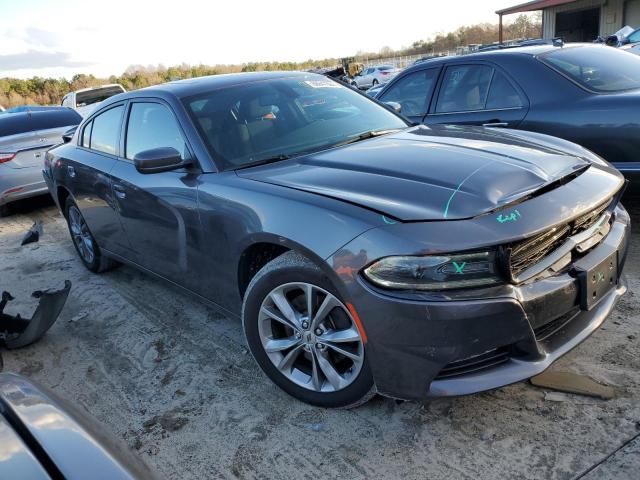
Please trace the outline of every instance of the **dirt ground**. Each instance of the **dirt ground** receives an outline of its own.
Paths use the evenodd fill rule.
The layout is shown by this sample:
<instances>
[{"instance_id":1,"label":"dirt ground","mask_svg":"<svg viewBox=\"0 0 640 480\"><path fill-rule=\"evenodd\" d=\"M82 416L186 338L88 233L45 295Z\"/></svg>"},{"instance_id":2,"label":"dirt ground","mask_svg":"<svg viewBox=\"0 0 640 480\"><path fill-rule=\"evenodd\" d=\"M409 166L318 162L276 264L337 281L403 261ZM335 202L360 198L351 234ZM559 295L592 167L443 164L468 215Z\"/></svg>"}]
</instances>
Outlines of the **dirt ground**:
<instances>
[{"instance_id":1,"label":"dirt ground","mask_svg":"<svg viewBox=\"0 0 640 480\"><path fill-rule=\"evenodd\" d=\"M246 349L240 322L126 266L99 276L86 271L76 256L61 215L49 202L33 202L11 217L0 219L0 290L7 289L17 298L8 311L30 315L36 303L29 296L32 290L62 286L65 278L74 282L70 297L58 321L41 342L19 351L3 352L6 370L28 375L84 409L124 441L160 476L171 479L237 478L293 478L548 479L637 479L640 463L640 229L635 227L626 271L630 290L601 329L551 369L582 373L616 388L617 398L605 401L574 395L554 395L555 400L545 399L546 392L525 382L483 394L422 404L377 398L362 407L350 411L317 409L292 399L273 385L261 372ZM22 236L36 218L44 221L44 234L38 243L19 247ZM640 224L640 202L628 203L636 226Z\"/></svg>"}]
</instances>

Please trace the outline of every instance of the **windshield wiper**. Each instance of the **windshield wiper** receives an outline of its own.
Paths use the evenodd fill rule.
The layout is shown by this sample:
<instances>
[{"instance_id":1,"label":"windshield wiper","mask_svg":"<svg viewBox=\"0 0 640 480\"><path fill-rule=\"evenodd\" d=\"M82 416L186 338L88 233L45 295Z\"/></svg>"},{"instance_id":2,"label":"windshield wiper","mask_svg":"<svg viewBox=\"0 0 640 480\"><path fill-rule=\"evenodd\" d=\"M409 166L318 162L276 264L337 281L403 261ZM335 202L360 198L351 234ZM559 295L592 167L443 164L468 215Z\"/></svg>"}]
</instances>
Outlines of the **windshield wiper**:
<instances>
[{"instance_id":1,"label":"windshield wiper","mask_svg":"<svg viewBox=\"0 0 640 480\"><path fill-rule=\"evenodd\" d=\"M233 169L236 170L243 169L266 164L273 163L293 158L294 155L279 154L274 156L261 159L241 165Z\"/></svg>"},{"instance_id":2,"label":"windshield wiper","mask_svg":"<svg viewBox=\"0 0 640 480\"><path fill-rule=\"evenodd\" d=\"M333 145L332 147L337 147L349 144L358 142L387 134L396 132L402 129L387 129L385 130L377 130L367 131L348 138L348 139Z\"/></svg>"}]
</instances>

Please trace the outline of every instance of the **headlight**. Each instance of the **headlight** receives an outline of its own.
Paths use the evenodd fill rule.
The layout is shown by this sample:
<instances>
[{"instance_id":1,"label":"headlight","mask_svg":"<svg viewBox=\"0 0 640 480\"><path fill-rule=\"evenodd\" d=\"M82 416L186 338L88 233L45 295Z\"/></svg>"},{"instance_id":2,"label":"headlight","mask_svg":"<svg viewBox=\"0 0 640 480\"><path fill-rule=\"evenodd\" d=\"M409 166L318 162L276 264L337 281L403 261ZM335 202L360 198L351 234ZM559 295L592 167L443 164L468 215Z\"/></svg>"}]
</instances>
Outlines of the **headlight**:
<instances>
[{"instance_id":1,"label":"headlight","mask_svg":"<svg viewBox=\"0 0 640 480\"><path fill-rule=\"evenodd\" d=\"M373 283L381 287L389 289L416 290L440 290L484 286L500 283L501 281L496 271L494 252L480 252L476 253L453 255L425 256L396 256L384 258L374 263L364 270L365 277Z\"/></svg>"}]
</instances>

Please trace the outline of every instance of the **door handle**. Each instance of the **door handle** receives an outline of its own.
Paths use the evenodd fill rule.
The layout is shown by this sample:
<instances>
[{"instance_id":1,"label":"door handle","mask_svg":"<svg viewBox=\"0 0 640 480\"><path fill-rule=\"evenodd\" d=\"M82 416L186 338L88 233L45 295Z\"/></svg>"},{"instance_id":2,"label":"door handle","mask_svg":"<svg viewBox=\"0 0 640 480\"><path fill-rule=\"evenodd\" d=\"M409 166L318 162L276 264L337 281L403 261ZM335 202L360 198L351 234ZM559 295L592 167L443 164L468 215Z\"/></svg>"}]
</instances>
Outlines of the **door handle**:
<instances>
[{"instance_id":1,"label":"door handle","mask_svg":"<svg viewBox=\"0 0 640 480\"><path fill-rule=\"evenodd\" d=\"M118 184L114 184L112 187L115 194L119 199L124 199L126 198L126 194L125 190L123 186Z\"/></svg>"},{"instance_id":2,"label":"door handle","mask_svg":"<svg viewBox=\"0 0 640 480\"><path fill-rule=\"evenodd\" d=\"M76 176L76 172L74 167L72 166L68 166L67 169L68 174L70 178L75 178Z\"/></svg>"},{"instance_id":3,"label":"door handle","mask_svg":"<svg viewBox=\"0 0 640 480\"><path fill-rule=\"evenodd\" d=\"M482 124L483 127L508 127L509 123L507 122L501 122L495 121L497 122L491 122Z\"/></svg>"}]
</instances>

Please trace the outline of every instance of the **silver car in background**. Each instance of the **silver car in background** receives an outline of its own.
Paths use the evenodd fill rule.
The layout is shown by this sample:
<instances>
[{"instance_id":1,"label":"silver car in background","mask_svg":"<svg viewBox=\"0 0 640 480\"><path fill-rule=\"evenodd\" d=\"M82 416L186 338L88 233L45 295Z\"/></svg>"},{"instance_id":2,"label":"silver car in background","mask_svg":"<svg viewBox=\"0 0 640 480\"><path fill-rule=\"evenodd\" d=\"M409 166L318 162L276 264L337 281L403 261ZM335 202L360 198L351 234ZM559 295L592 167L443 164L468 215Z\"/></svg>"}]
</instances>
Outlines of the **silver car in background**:
<instances>
[{"instance_id":1,"label":"silver car in background","mask_svg":"<svg viewBox=\"0 0 640 480\"><path fill-rule=\"evenodd\" d=\"M79 124L82 118L76 111L63 107L50 107L45 110L31 111L19 113L6 113L0 116L0 217L10 214L10 204L18 200L48 193L42 174L42 166L46 151L53 146L63 142L62 137L65 132Z\"/></svg>"},{"instance_id":2,"label":"silver car in background","mask_svg":"<svg viewBox=\"0 0 640 480\"><path fill-rule=\"evenodd\" d=\"M366 68L359 74L353 77L351 81L351 85L359 89L366 89L387 83L390 80L396 76L401 70L391 65L380 65Z\"/></svg>"}]
</instances>

